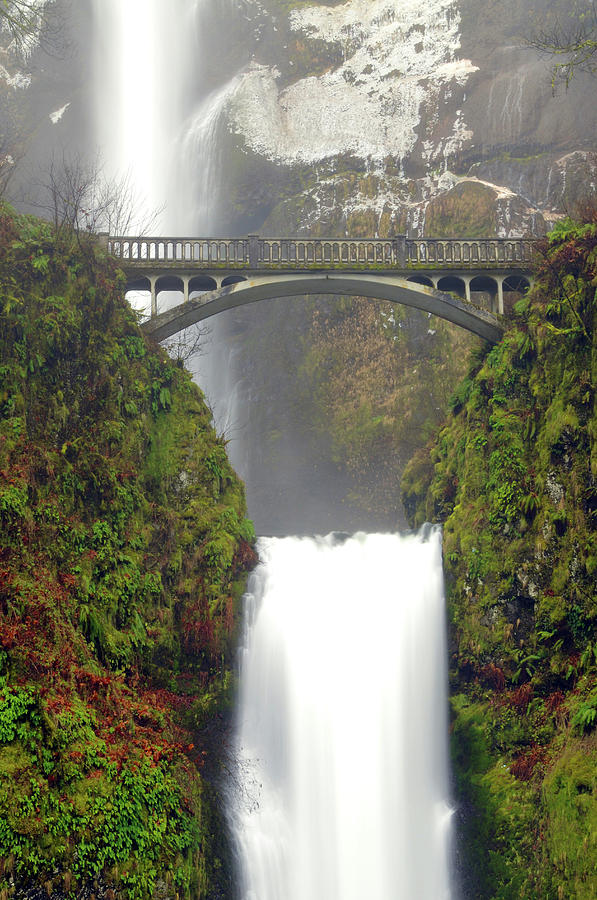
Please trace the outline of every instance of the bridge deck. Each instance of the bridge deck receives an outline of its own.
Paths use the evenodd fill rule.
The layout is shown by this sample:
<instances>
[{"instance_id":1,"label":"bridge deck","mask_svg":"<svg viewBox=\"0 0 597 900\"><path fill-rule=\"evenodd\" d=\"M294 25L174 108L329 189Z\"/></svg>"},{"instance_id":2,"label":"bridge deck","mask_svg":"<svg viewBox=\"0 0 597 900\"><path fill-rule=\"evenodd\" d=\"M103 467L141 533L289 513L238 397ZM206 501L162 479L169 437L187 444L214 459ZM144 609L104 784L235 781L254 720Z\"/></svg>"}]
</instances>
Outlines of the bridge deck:
<instances>
[{"instance_id":1,"label":"bridge deck","mask_svg":"<svg viewBox=\"0 0 597 900\"><path fill-rule=\"evenodd\" d=\"M126 269L199 269L206 270L230 269L307 271L319 268L348 270L377 269L392 271L422 267L483 269L490 268L527 270L532 259L534 239L408 239L403 236L385 240L374 239L354 240L346 239L268 238L252 235L244 238L152 237L105 237L110 254L120 260Z\"/></svg>"},{"instance_id":2,"label":"bridge deck","mask_svg":"<svg viewBox=\"0 0 597 900\"><path fill-rule=\"evenodd\" d=\"M491 341L499 341L503 326L491 313L472 304L473 295L490 291L492 309L504 313L504 290L519 290L512 282L528 284L535 242L530 239L411 239L401 236L390 239L327 239L262 237L255 235L236 238L102 236L109 253L116 258L127 276L127 290L149 290L151 295L151 318L145 327L158 341L222 311L267 298L330 293L382 299L411 306L439 315ZM169 312L158 314L158 294L162 291L181 291L184 303Z\"/></svg>"}]
</instances>

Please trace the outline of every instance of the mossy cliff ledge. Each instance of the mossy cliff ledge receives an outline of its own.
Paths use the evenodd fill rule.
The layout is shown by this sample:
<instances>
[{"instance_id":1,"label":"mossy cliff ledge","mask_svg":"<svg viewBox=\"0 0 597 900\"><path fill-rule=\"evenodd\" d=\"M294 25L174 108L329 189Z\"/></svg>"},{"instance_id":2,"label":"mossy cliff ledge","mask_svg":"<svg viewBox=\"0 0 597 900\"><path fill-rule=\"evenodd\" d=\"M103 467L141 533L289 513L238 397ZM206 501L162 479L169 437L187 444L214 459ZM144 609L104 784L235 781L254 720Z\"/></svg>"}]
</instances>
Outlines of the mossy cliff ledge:
<instances>
[{"instance_id":1,"label":"mossy cliff ledge","mask_svg":"<svg viewBox=\"0 0 597 900\"><path fill-rule=\"evenodd\" d=\"M518 305L502 343L479 354L452 401L452 414L430 446L412 459L403 478L403 498L414 525L427 520L443 522L451 636L452 741L465 896L472 898L592 899L597 881L597 542L597 416L594 403L597 374L597 223L579 225L564 219L539 248L535 287Z\"/></svg>"},{"instance_id":2,"label":"mossy cliff ledge","mask_svg":"<svg viewBox=\"0 0 597 900\"><path fill-rule=\"evenodd\" d=\"M184 369L145 339L123 297L122 276L87 238L54 233L47 224L0 209L0 897L51 897L164 898L215 898L229 895L226 849L210 772L215 772L232 680L229 665L244 574L254 561L252 525L245 519L244 491L227 461L224 444L215 434L201 394Z\"/></svg>"}]
</instances>

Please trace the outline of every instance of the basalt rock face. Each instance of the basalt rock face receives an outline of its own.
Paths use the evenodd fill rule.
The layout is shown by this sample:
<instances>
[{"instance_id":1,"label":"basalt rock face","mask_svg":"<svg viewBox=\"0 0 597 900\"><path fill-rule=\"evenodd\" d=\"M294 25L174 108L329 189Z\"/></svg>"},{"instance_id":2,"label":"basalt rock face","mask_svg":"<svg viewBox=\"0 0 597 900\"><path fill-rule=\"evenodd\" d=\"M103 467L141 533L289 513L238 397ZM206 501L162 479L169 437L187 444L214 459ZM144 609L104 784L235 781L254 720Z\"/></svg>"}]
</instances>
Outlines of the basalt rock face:
<instances>
[{"instance_id":1,"label":"basalt rock face","mask_svg":"<svg viewBox=\"0 0 597 900\"><path fill-rule=\"evenodd\" d=\"M246 43L252 43L252 61L241 70L223 112L228 133L221 143L227 182L220 198L227 228L239 221L264 234L474 236L540 234L595 183L593 82L586 76L553 95L549 65L525 41L559 9L557 3L543 2L532 11L523 4L490 5L473 2L396 3L391 0L350 0L344 3L300 3L264 0L241 5L250 25ZM473 340L436 321L384 307L372 318L359 303L327 303L320 299L257 306L230 316L237 371L253 389L249 396L243 472L259 529L269 531L283 497L292 521L301 531L317 528L321 511L302 517L311 501L287 483L300 458L300 482L310 472L316 495L326 498L326 527L394 527L403 523L400 501L394 489L409 450L446 411L437 395L453 386L462 373L461 355ZM407 399L398 392L392 408L375 360L356 359L354 347L330 343L338 328L360 335L362 344L375 345L380 329L393 344L387 360L394 380L404 384L405 372L418 373ZM272 340L287 348L281 368L270 365ZM458 347L449 365L437 369L442 345ZM393 449L380 436L380 427L394 434ZM387 316L397 319L396 334L389 335ZM349 436L355 419L362 424L358 435ZM352 371L357 365L359 390L355 392ZM408 410L417 407L416 425ZM370 322L364 333L363 314Z\"/></svg>"},{"instance_id":2,"label":"basalt rock face","mask_svg":"<svg viewBox=\"0 0 597 900\"><path fill-rule=\"evenodd\" d=\"M525 4L506 3L495 6L473 2L395 3L391 0L352 0L339 4L302 4L271 1L244 4L254 23L254 59L241 75L227 112L234 148L255 165L256 158L263 162L263 180L276 188L268 200L275 207L281 170L286 172L286 189L296 194L296 174L317 183L324 177L342 182L347 171L375 172L387 186L389 208L402 227L421 233L428 203L452 188L457 180L481 179L495 186L495 204L502 207L497 232L504 235L542 230L555 211L574 199L574 175L571 183L567 173L591 165L585 154L593 149L596 120L590 77L582 75L574 86L574 99L563 90L553 94L548 64L524 41L559 12L557 3L547 0L531 11ZM383 189L381 183L373 205L378 208ZM263 219L263 206L255 205L255 214ZM504 199L510 200L511 211L504 210ZM459 220L454 216L453 228L458 232Z\"/></svg>"}]
</instances>

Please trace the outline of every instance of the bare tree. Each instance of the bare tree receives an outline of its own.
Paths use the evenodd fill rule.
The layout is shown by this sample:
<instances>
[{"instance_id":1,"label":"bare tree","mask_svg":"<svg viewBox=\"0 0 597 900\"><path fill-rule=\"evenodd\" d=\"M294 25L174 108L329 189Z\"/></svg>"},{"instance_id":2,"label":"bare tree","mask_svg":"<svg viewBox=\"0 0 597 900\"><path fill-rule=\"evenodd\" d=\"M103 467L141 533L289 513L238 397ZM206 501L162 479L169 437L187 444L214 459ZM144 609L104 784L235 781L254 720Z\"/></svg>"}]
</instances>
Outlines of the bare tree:
<instances>
[{"instance_id":1,"label":"bare tree","mask_svg":"<svg viewBox=\"0 0 597 900\"><path fill-rule=\"evenodd\" d=\"M54 46L61 32L60 23L56 14L55 0L0 0L0 32L4 32L8 40L7 49L25 58L31 55L37 45L42 44L47 49Z\"/></svg>"},{"instance_id":2,"label":"bare tree","mask_svg":"<svg viewBox=\"0 0 597 900\"><path fill-rule=\"evenodd\" d=\"M204 353L206 342L211 332L208 326L197 323L174 336L174 337L161 343L171 358L186 365L191 359Z\"/></svg>"},{"instance_id":3,"label":"bare tree","mask_svg":"<svg viewBox=\"0 0 597 900\"><path fill-rule=\"evenodd\" d=\"M127 234L133 227L138 235L145 233L155 225L159 210L148 211L143 203L134 194L129 175L114 179L105 175L104 168L99 154L90 159L63 151L60 157L53 156L45 172L35 185L38 198L30 204L51 220L58 237L76 237L79 243L84 237L102 232L114 234Z\"/></svg>"},{"instance_id":4,"label":"bare tree","mask_svg":"<svg viewBox=\"0 0 597 900\"><path fill-rule=\"evenodd\" d=\"M555 58L552 67L552 84L554 88L560 83L564 83L567 89L574 76L579 72L588 72L593 75L597 74L597 0L577 0L569 5L564 16L556 17L553 22L538 32L528 42L541 52Z\"/></svg>"}]
</instances>

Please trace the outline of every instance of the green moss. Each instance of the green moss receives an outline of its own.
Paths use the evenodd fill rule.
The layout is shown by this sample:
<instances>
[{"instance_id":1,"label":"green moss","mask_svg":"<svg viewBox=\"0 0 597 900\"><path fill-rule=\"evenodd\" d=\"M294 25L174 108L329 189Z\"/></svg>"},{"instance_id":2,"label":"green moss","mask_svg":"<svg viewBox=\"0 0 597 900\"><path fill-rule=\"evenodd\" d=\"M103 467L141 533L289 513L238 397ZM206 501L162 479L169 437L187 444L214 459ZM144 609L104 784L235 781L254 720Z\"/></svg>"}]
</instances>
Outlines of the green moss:
<instances>
[{"instance_id":1,"label":"green moss","mask_svg":"<svg viewBox=\"0 0 597 900\"><path fill-rule=\"evenodd\" d=\"M473 811L464 821L463 834L467 849L466 872L463 876L467 892L470 896L509 900L513 898L540 898L529 876L527 861L533 850L537 801L536 787L520 784L500 759L496 761L492 745L491 730L488 726L488 706L486 702L471 703L467 696L457 695L452 699L455 718L451 739L453 764L460 801Z\"/></svg>"},{"instance_id":2,"label":"green moss","mask_svg":"<svg viewBox=\"0 0 597 900\"><path fill-rule=\"evenodd\" d=\"M545 840L547 861L554 871L553 881L564 897L574 897L580 900L589 900L593 897L597 870L595 861L597 854L597 777L593 753L586 743L571 743L557 760L543 783L543 800L546 822L546 833Z\"/></svg>"},{"instance_id":3,"label":"green moss","mask_svg":"<svg viewBox=\"0 0 597 900\"><path fill-rule=\"evenodd\" d=\"M451 676L454 692L453 747L459 798L464 810L462 828L470 895L480 898L536 898L589 897L594 885L596 866L594 771L597 759L594 731L597 720L597 670L594 637L597 620L594 579L597 518L591 461L595 456L594 403L597 374L596 298L597 226L565 222L543 243L535 288L518 307L501 344L471 362L470 374L453 396L451 416L424 453L420 451L407 466L403 482L404 501L415 524L427 519L444 521L444 555L449 587L448 602L454 651Z\"/></svg>"},{"instance_id":4,"label":"green moss","mask_svg":"<svg viewBox=\"0 0 597 900\"><path fill-rule=\"evenodd\" d=\"M0 397L0 531L2 547L0 629L0 893L14 884L19 891L39 884L75 897L99 879L124 897L147 899L162 880L180 897L204 898L219 884L210 880L221 862L207 858L206 822L215 815L199 769L213 750L207 739L228 705L226 692L244 574L254 561L252 528L245 518L244 492L229 464L200 392L183 369L146 341L123 297L121 275L89 239L62 234L58 240L49 225L0 209L0 356L3 364ZM184 717L185 708L203 699L204 715L195 721Z\"/></svg>"},{"instance_id":5,"label":"green moss","mask_svg":"<svg viewBox=\"0 0 597 900\"><path fill-rule=\"evenodd\" d=\"M470 181L466 181L458 184L449 191L436 197L427 206L425 224L426 236L430 238L451 237L463 237L474 238L496 233L495 210L495 191L487 185Z\"/></svg>"}]
</instances>

